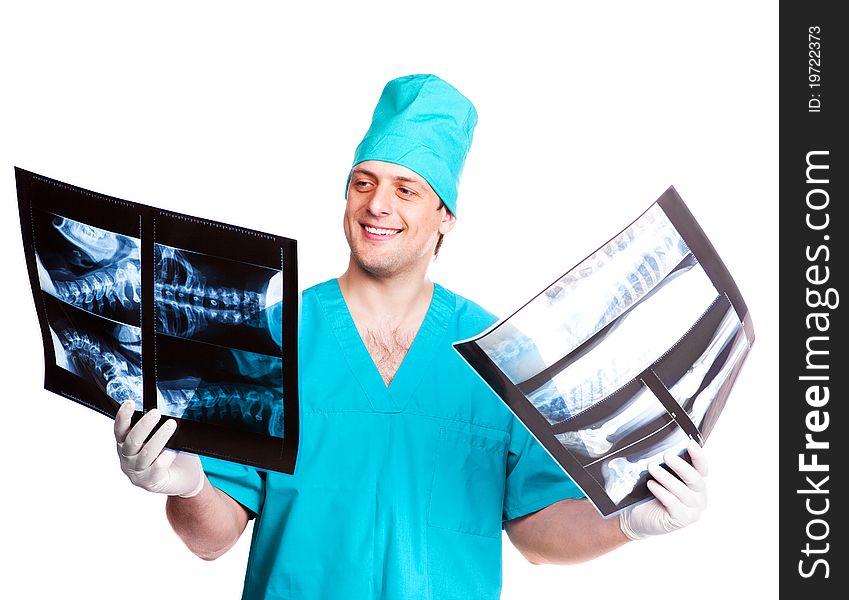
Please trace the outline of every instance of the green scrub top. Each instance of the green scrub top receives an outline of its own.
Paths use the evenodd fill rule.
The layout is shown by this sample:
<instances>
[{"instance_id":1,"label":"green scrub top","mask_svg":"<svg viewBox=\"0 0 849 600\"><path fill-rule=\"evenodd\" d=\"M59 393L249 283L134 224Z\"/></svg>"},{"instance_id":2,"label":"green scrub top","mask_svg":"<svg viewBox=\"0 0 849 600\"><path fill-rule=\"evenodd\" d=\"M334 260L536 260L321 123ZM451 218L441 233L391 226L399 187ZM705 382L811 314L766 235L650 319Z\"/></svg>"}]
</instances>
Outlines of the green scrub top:
<instances>
[{"instance_id":1,"label":"green scrub top","mask_svg":"<svg viewBox=\"0 0 849 600\"><path fill-rule=\"evenodd\" d=\"M452 346L452 342L472 337L491 325L496 318L475 304L437 285L421 328L390 386L386 386L360 337L335 278L304 291L301 298L300 377L300 448L294 475L268 472L217 459L201 458L210 482L242 504L255 519L242 599L356 600L361 599L497 599L501 594L502 522L539 510L558 500L584 495Z\"/></svg>"}]
</instances>

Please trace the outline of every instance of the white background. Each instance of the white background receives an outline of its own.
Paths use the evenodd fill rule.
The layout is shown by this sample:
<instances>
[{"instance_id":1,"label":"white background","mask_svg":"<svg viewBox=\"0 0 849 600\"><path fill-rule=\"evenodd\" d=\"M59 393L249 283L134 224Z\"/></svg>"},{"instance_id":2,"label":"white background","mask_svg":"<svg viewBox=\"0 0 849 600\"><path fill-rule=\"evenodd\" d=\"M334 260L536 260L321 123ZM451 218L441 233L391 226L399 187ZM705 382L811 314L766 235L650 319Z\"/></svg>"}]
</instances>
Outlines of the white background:
<instances>
[{"instance_id":1,"label":"white background","mask_svg":"<svg viewBox=\"0 0 849 600\"><path fill-rule=\"evenodd\" d=\"M277 2L146 2L4 3L0 13L0 189L3 256L3 394L0 440L4 551L0 596L7 598L239 598L250 535L219 561L205 563L189 553L172 533L163 515L164 498L135 489L119 470L108 418L44 390L41 340L21 245L13 167L22 168L108 195L295 238L299 245L301 288L342 273L348 258L341 223L346 172L385 81L402 74L430 72L452 82L476 104L480 119L460 189L459 220L432 269L434 279L505 317L631 221L672 184L676 187L726 263L750 308L758 338L707 447L710 463L709 508L695 525L667 536L631 544L594 561L576 566L530 566L504 538L504 598L777 597L778 299L778 10L775 2L490 2L481 10L455 0L407 6L399 2L312 3L310 9Z\"/></svg>"}]
</instances>

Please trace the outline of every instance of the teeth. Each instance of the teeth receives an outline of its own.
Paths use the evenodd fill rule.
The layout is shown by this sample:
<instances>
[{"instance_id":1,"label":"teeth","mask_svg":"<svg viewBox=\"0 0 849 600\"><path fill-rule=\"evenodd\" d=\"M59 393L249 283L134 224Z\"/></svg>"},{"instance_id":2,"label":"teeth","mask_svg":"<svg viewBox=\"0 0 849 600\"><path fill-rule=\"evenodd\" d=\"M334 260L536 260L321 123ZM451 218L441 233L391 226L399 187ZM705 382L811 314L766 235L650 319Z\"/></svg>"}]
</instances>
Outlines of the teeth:
<instances>
[{"instance_id":1,"label":"teeth","mask_svg":"<svg viewBox=\"0 0 849 600\"><path fill-rule=\"evenodd\" d=\"M384 229L372 227L366 225L364 227L366 231L372 234L379 235L391 235L399 232L401 230L391 229Z\"/></svg>"}]
</instances>

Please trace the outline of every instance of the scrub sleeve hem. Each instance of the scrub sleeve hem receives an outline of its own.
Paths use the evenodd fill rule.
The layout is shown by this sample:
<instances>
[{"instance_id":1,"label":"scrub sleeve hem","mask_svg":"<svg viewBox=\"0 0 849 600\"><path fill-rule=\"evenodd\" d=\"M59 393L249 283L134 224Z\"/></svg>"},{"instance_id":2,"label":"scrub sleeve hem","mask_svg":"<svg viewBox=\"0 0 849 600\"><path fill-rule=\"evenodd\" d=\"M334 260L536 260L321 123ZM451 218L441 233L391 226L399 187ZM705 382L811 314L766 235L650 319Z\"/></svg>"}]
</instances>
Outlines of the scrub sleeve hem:
<instances>
[{"instance_id":1,"label":"scrub sleeve hem","mask_svg":"<svg viewBox=\"0 0 849 600\"><path fill-rule=\"evenodd\" d=\"M555 493L541 494L529 501L517 506L511 506L505 509L505 521L507 521L536 512L553 504L561 500L574 499L584 499L585 497L578 489L567 493L562 491Z\"/></svg>"},{"instance_id":2,"label":"scrub sleeve hem","mask_svg":"<svg viewBox=\"0 0 849 600\"><path fill-rule=\"evenodd\" d=\"M211 473L205 473L211 484L232 498L247 510L249 518L255 518L259 511L260 505L255 492L247 490Z\"/></svg>"}]
</instances>

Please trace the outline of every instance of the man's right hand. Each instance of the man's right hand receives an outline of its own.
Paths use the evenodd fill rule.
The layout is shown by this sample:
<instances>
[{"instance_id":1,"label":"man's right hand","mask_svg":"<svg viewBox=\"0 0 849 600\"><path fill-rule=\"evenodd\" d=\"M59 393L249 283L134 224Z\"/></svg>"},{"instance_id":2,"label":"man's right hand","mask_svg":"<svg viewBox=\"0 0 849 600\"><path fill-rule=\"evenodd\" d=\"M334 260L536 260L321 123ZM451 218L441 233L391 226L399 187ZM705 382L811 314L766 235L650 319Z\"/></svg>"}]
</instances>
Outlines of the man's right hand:
<instances>
[{"instance_id":1,"label":"man's right hand","mask_svg":"<svg viewBox=\"0 0 849 600\"><path fill-rule=\"evenodd\" d=\"M135 425L131 427L131 419L135 408L132 400L128 400L121 405L115 417L114 430L121 468L133 484L148 491L187 498L197 495L203 488L206 477L202 469L199 457L195 454L179 452L164 448L176 429L176 422L172 419L167 421L151 436L149 441L145 441L161 418L160 410L154 409L145 414Z\"/></svg>"}]
</instances>

